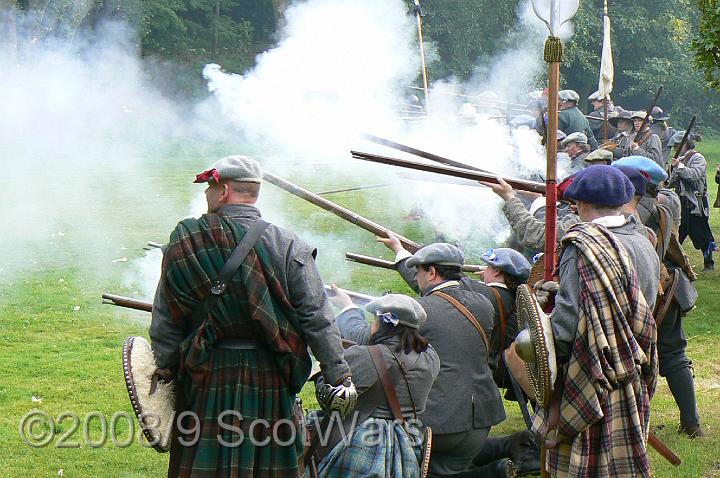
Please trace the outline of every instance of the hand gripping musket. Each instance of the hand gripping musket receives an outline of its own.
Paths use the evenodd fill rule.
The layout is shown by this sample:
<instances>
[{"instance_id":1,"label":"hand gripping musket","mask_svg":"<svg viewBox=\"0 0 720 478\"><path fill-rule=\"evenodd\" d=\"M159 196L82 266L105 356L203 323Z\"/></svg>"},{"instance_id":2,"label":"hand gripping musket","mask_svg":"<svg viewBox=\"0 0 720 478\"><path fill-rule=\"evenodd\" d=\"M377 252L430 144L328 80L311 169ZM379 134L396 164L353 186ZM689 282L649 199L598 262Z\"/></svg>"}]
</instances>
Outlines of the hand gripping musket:
<instances>
[{"instance_id":1,"label":"hand gripping musket","mask_svg":"<svg viewBox=\"0 0 720 478\"><path fill-rule=\"evenodd\" d=\"M343 219L356 225L377 236L386 237L391 233L396 236L407 250L413 253L420 249L421 245L382 226L350 210L332 202L277 176L267 172L263 172L263 177L266 181L325 210L330 212Z\"/></svg>"},{"instance_id":2,"label":"hand gripping musket","mask_svg":"<svg viewBox=\"0 0 720 478\"><path fill-rule=\"evenodd\" d=\"M386 260L360 254L350 252L346 252L346 260L366 265L391 270L395 270L395 263L391 261ZM474 273L485 271L486 267L478 265L466 264L461 267L463 272Z\"/></svg>"},{"instance_id":3,"label":"hand gripping musket","mask_svg":"<svg viewBox=\"0 0 720 478\"><path fill-rule=\"evenodd\" d=\"M382 156L356 151L351 151L352 157L357 159L422 171L477 181L499 183L499 178L503 179L515 189L537 193L544 194L546 189L545 184L537 182L501 176L499 175L449 166L433 165L407 160Z\"/></svg>"},{"instance_id":4,"label":"hand gripping musket","mask_svg":"<svg viewBox=\"0 0 720 478\"><path fill-rule=\"evenodd\" d=\"M696 121L696 116L694 115L685 131L684 135L681 142L678 146L673 156L673 161L678 159L682 150L685 145L694 126ZM672 162L667 167L668 176L672 167Z\"/></svg>"}]
</instances>

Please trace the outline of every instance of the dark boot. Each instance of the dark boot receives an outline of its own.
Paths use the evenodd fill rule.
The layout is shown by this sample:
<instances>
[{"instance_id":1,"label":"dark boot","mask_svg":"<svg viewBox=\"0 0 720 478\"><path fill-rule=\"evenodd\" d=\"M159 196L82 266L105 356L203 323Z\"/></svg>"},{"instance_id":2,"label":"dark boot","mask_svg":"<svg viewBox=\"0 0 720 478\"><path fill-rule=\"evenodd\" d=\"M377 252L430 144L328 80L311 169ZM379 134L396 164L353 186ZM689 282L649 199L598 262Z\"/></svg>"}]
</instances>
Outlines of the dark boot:
<instances>
[{"instance_id":1,"label":"dark boot","mask_svg":"<svg viewBox=\"0 0 720 478\"><path fill-rule=\"evenodd\" d=\"M707 246L703 252L704 260L704 272L709 272L714 271L713 253L715 249L715 242L710 242Z\"/></svg>"},{"instance_id":2,"label":"dark boot","mask_svg":"<svg viewBox=\"0 0 720 478\"><path fill-rule=\"evenodd\" d=\"M459 474L452 475L452 478L515 478L518 476L516 473L512 462L506 458L504 458L482 466L473 468Z\"/></svg>"},{"instance_id":3,"label":"dark boot","mask_svg":"<svg viewBox=\"0 0 720 478\"><path fill-rule=\"evenodd\" d=\"M473 465L479 467L490 464L502 459L511 457L511 449L514 435L507 435L503 436L488 437L481 451L477 454L473 460Z\"/></svg>"},{"instance_id":4,"label":"dark boot","mask_svg":"<svg viewBox=\"0 0 720 478\"><path fill-rule=\"evenodd\" d=\"M680 424L679 431L687 435L692 438L697 437L701 437L704 435L700 424L695 394L694 380L692 375L691 368L686 367L669 374L666 378L671 392L675 400L680 412Z\"/></svg>"},{"instance_id":5,"label":"dark boot","mask_svg":"<svg viewBox=\"0 0 720 478\"><path fill-rule=\"evenodd\" d=\"M523 430L512 435L510 452L510 456L512 463L513 474L520 477L532 474L539 474L540 470L540 450L536 442L536 438L534 434L528 430Z\"/></svg>"}]
</instances>

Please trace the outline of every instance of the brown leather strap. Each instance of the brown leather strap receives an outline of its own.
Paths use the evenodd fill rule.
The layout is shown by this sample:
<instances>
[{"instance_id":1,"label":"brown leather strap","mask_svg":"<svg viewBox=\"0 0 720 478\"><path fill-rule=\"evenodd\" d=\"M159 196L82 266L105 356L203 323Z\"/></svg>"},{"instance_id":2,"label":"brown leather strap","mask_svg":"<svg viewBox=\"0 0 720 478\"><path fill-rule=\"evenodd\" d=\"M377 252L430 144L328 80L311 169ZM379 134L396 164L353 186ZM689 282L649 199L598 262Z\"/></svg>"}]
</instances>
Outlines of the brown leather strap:
<instances>
[{"instance_id":1,"label":"brown leather strap","mask_svg":"<svg viewBox=\"0 0 720 478\"><path fill-rule=\"evenodd\" d=\"M485 332L482 327L472 313L463 305L457 300L451 296L441 291L434 291L431 295L436 295L444 299L453 305L456 309L462 313L481 335L486 349L486 361L489 357L489 342Z\"/></svg>"},{"instance_id":2,"label":"brown leather strap","mask_svg":"<svg viewBox=\"0 0 720 478\"><path fill-rule=\"evenodd\" d=\"M500 338L499 347L501 351L505 349L505 343L507 335L506 330L507 323L506 314L503 302L500 294L498 290L494 287L490 287L490 289L493 293L495 298L498 305L499 320L500 330Z\"/></svg>"},{"instance_id":3,"label":"brown leather strap","mask_svg":"<svg viewBox=\"0 0 720 478\"><path fill-rule=\"evenodd\" d=\"M549 411L546 425L544 433L540 433L540 442L543 447L549 449L554 448L559 444L559 440L557 436L557 430L560 420L560 406L562 401L564 377L562 374L556 379L555 385L549 406ZM554 432L552 436L550 432Z\"/></svg>"},{"instance_id":4,"label":"brown leather strap","mask_svg":"<svg viewBox=\"0 0 720 478\"><path fill-rule=\"evenodd\" d=\"M671 276L671 281L670 286L664 292L661 304L657 304L656 311L654 315L656 326L659 328L667 313L675 295L679 280L679 272L674 269L667 269Z\"/></svg>"},{"instance_id":5,"label":"brown leather strap","mask_svg":"<svg viewBox=\"0 0 720 478\"><path fill-rule=\"evenodd\" d=\"M395 420L401 423L405 421L402 413L399 401L396 394L395 385L391 377L379 347L378 345L368 346L368 350L376 370L386 398L392 413Z\"/></svg>"},{"instance_id":6,"label":"brown leather strap","mask_svg":"<svg viewBox=\"0 0 720 478\"><path fill-rule=\"evenodd\" d=\"M642 139L638 141L638 136L641 136L641 133L639 132L636 134L635 141L638 146L641 146L650 139L653 133L651 132L649 128L648 129L642 131Z\"/></svg>"}]
</instances>

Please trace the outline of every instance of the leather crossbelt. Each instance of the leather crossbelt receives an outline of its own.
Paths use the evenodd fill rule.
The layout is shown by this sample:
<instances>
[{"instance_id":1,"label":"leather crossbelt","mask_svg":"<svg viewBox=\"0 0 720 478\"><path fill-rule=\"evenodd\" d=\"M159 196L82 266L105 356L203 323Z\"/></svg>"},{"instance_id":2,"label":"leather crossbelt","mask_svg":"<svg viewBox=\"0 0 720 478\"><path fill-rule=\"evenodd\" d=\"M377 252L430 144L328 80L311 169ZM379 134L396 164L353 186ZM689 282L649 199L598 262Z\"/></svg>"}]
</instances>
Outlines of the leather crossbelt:
<instances>
[{"instance_id":1,"label":"leather crossbelt","mask_svg":"<svg viewBox=\"0 0 720 478\"><path fill-rule=\"evenodd\" d=\"M215 343L215 347L219 349L246 350L254 350L262 347L262 344L255 340L251 339L223 339Z\"/></svg>"},{"instance_id":2,"label":"leather crossbelt","mask_svg":"<svg viewBox=\"0 0 720 478\"><path fill-rule=\"evenodd\" d=\"M489 342L485 332L473 314L462 304L459 301L448 294L441 291L434 291L431 295L436 295L444 299L454 306L459 311L462 313L481 335L486 349L486 360L489 359Z\"/></svg>"},{"instance_id":3,"label":"leather crossbelt","mask_svg":"<svg viewBox=\"0 0 720 478\"><path fill-rule=\"evenodd\" d=\"M390 375L389 371L380 351L379 346L373 345L368 348L373 364L376 370L386 398L392 413L395 420L401 423L405 422L401 409L399 401L396 394L395 384Z\"/></svg>"}]
</instances>

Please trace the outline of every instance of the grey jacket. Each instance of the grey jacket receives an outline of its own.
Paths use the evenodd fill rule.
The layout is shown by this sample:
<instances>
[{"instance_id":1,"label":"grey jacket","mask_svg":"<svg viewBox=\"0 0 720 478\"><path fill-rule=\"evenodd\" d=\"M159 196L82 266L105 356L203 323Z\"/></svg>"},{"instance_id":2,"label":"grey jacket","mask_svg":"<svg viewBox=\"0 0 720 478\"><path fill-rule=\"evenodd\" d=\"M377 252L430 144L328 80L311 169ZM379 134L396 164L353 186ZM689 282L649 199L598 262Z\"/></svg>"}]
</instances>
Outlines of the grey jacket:
<instances>
[{"instance_id":1,"label":"grey jacket","mask_svg":"<svg viewBox=\"0 0 720 478\"><path fill-rule=\"evenodd\" d=\"M533 217L518 198L512 198L503 204L502 210L521 246L532 254L544 251L545 239L545 224L544 220ZM563 216L558 218L557 225L557 243L569 228L580 221L578 215L568 212Z\"/></svg>"},{"instance_id":2,"label":"grey jacket","mask_svg":"<svg viewBox=\"0 0 720 478\"><path fill-rule=\"evenodd\" d=\"M577 173L588 166L588 163L585 162L585 158L589 155L589 152L582 152L575 156L570 158L570 163L568 168L566 172L566 178Z\"/></svg>"},{"instance_id":3,"label":"grey jacket","mask_svg":"<svg viewBox=\"0 0 720 478\"><path fill-rule=\"evenodd\" d=\"M285 293L296 311L300 332L317 360L327 382L335 384L350 374L350 370L344 358L339 333L332 310L325 295L323 283L314 260L316 250L307 245L291 232L270 224L257 243L263 245ZM185 338L184 331L170 320L165 292L165 278L161 277L154 299L150 335L158 366L162 368L175 368L179 361L179 344ZM217 212L229 216L245 228L262 216L257 208L247 205L227 205Z\"/></svg>"},{"instance_id":4,"label":"grey jacket","mask_svg":"<svg viewBox=\"0 0 720 478\"><path fill-rule=\"evenodd\" d=\"M672 147L668 145L670 138L678 132L673 128L668 126L664 127L664 123L651 123L650 128L651 132L657 135L661 142L663 159L663 164L668 164L666 163L670 160L670 156L672 151Z\"/></svg>"},{"instance_id":5,"label":"grey jacket","mask_svg":"<svg viewBox=\"0 0 720 478\"><path fill-rule=\"evenodd\" d=\"M597 141L604 139L604 107L589 113L589 116L594 117L589 120L589 124ZM607 128L608 134L607 138L610 139L614 137L618 130L608 121ZM611 117L615 113L616 109L612 104L608 104L608 117Z\"/></svg>"},{"instance_id":6,"label":"grey jacket","mask_svg":"<svg viewBox=\"0 0 720 478\"><path fill-rule=\"evenodd\" d=\"M663 160L662 147L661 142L657 135L651 133L649 138L642 142L637 150L630 149L630 141L636 141L637 133L630 134L630 140L622 150L621 156L624 157L634 155L642 156L650 158L662 167L666 166Z\"/></svg>"},{"instance_id":7,"label":"grey jacket","mask_svg":"<svg viewBox=\"0 0 720 478\"><path fill-rule=\"evenodd\" d=\"M450 303L438 296L430 295L430 291L423 291L423 295L417 299L428 315L428 319L420 330L421 334L428 339L437 352L441 363L440 372L430 392L426 410L419 418L437 434L457 433L479 428L487 428L504 421L505 414L499 390L494 381L488 362L489 353L481 336L471 323ZM463 281L449 281L439 286L441 290L459 301L472 313L483 328L489 342L492 335L495 312L491 301L478 291L489 287L464 277ZM405 267L406 259L396 264L396 268L409 285L417 290L414 268Z\"/></svg>"},{"instance_id":8,"label":"grey jacket","mask_svg":"<svg viewBox=\"0 0 720 478\"><path fill-rule=\"evenodd\" d=\"M693 215L709 217L709 206L707 196L707 162L703 155L692 150L679 160L683 166L674 167L673 166L667 186L675 188L678 195L688 201L691 206L690 213Z\"/></svg>"},{"instance_id":9,"label":"grey jacket","mask_svg":"<svg viewBox=\"0 0 720 478\"><path fill-rule=\"evenodd\" d=\"M404 357L403 361L406 365L407 383L402 377L396 385L396 392L403 416L407 419L414 418L413 410L419 415L425 410L428 396L432 386L440 370L440 360L436 351L430 346L423 352L406 355L401 351L396 351L399 341L397 337L387 337L380 342L380 350L389 369L398 365L396 358ZM344 311L337 316L337 322L343 337L358 343L345 350L344 355L351 369L353 381L359 394L371 387L379 379L368 349L370 332L370 326L366 320L364 314L359 308L354 307ZM392 413L386 401L382 403L371 416L378 418L393 419Z\"/></svg>"},{"instance_id":10,"label":"grey jacket","mask_svg":"<svg viewBox=\"0 0 720 478\"><path fill-rule=\"evenodd\" d=\"M577 266L578 249L573 244L565 248L561 257L559 269L560 287L556 296L551 322L555 340L557 357L558 361L564 361L570 354L577 330L580 306L580 289L579 285L581 281ZM658 292L660 268L659 259L650 241L638 231L638 224L632 217L630 220L621 226L608 229L616 235L627 251L637 274L639 286L648 305L652 310Z\"/></svg>"},{"instance_id":11,"label":"grey jacket","mask_svg":"<svg viewBox=\"0 0 720 478\"><path fill-rule=\"evenodd\" d=\"M673 216L680 213L675 211L670 207L659 203L655 198L643 197L638 205L638 211L643 224L655 232L657 237L665 237L665 241L658 252L659 257L668 270L673 269L679 274L678 281L674 296L682 311L685 312L693 307L698 296L697 290L684 269L684 264L677 262L677 254L667 254L672 239L674 242L674 247L678 247L678 251L682 252L681 248L677 246L678 242L676 233L672 224L663 234L659 234L661 223L659 209L663 208Z\"/></svg>"}]
</instances>

